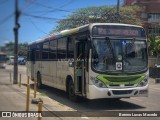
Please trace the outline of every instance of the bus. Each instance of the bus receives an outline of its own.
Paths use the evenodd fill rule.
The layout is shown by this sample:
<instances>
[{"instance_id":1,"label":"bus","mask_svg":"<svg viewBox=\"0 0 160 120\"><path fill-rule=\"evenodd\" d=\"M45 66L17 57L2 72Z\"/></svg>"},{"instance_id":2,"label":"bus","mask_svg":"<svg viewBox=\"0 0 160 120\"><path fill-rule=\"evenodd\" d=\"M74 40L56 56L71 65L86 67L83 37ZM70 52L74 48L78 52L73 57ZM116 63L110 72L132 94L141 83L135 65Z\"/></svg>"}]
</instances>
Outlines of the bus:
<instances>
[{"instance_id":1,"label":"bus","mask_svg":"<svg viewBox=\"0 0 160 120\"><path fill-rule=\"evenodd\" d=\"M89 99L111 98L115 99L135 97L141 96L146 97L148 96L148 59L147 40L146 36L145 31L141 26L132 25L128 24L112 23L91 23L83 26L68 30L65 30L36 41L29 44L28 52L27 73L32 80L37 79L37 87L40 88L44 85L50 86L67 92L70 100L76 101L79 96Z\"/></svg>"},{"instance_id":2,"label":"bus","mask_svg":"<svg viewBox=\"0 0 160 120\"><path fill-rule=\"evenodd\" d=\"M6 54L2 52L0 52L0 68L5 68L6 66Z\"/></svg>"}]
</instances>

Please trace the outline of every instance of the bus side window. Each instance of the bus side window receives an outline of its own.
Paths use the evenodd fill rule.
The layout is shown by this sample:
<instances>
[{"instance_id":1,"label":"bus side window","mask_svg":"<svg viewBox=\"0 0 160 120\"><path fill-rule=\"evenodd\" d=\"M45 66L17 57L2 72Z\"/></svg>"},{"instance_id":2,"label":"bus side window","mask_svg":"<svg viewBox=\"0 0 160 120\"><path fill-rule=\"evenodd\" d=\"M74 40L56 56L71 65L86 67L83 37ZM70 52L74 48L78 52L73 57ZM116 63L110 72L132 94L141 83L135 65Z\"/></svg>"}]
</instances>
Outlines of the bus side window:
<instances>
[{"instance_id":1,"label":"bus side window","mask_svg":"<svg viewBox=\"0 0 160 120\"><path fill-rule=\"evenodd\" d=\"M68 55L67 53L67 58L74 58L74 39L70 37L69 39L68 37L68 44L67 51Z\"/></svg>"},{"instance_id":2,"label":"bus side window","mask_svg":"<svg viewBox=\"0 0 160 120\"><path fill-rule=\"evenodd\" d=\"M56 59L57 57L57 40L53 40L51 41L50 42L50 52L49 59Z\"/></svg>"},{"instance_id":3,"label":"bus side window","mask_svg":"<svg viewBox=\"0 0 160 120\"><path fill-rule=\"evenodd\" d=\"M35 60L37 60L41 59L41 52L40 54L41 50L40 52L41 48L41 45L39 44L36 45L35 56Z\"/></svg>"},{"instance_id":4,"label":"bus side window","mask_svg":"<svg viewBox=\"0 0 160 120\"><path fill-rule=\"evenodd\" d=\"M46 43L43 43L42 55L42 59L48 59L49 57L49 42L44 42Z\"/></svg>"},{"instance_id":5,"label":"bus side window","mask_svg":"<svg viewBox=\"0 0 160 120\"><path fill-rule=\"evenodd\" d=\"M67 56L67 38L60 38L58 41L58 47L57 58L60 59L65 59Z\"/></svg>"},{"instance_id":6,"label":"bus side window","mask_svg":"<svg viewBox=\"0 0 160 120\"><path fill-rule=\"evenodd\" d=\"M33 48L31 51L31 55L30 58L31 56L30 60L32 61L35 61L35 50Z\"/></svg>"}]
</instances>

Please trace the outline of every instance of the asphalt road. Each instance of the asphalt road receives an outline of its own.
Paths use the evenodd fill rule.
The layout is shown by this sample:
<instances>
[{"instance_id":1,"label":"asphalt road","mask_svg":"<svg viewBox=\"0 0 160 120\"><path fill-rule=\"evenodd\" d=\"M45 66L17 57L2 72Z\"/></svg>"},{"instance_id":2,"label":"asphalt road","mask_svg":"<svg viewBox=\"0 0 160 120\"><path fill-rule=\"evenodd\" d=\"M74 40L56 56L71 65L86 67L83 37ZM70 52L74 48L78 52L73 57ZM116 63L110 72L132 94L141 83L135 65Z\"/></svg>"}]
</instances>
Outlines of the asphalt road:
<instances>
[{"instance_id":1,"label":"asphalt road","mask_svg":"<svg viewBox=\"0 0 160 120\"><path fill-rule=\"evenodd\" d=\"M96 111L94 110L103 111L134 111L160 111L160 83L155 83L155 81L154 79L150 79L149 93L149 97L138 97L128 98L124 98L119 101L113 102L109 100L105 99L97 100L83 100L82 98L82 102L78 103L71 102L67 97L66 93L62 91L46 86L43 89L39 90L37 91L41 93L45 93L45 95L51 99L56 101L60 104L64 105L75 110L80 111ZM19 66L19 73L20 73L25 76L26 72L26 70L25 66ZM47 103L43 106L46 106L48 110L52 110L50 111L56 110L56 108L54 108L48 104ZM132 118L124 117L126 118L121 117L123 118L114 118L115 120L136 119L138 118ZM13 70L13 66L7 66L6 70L8 71L12 71ZM156 119L158 120L160 118L149 118L144 117L140 119L142 119L146 120L147 119ZM33 88L33 85L31 85L31 88ZM102 118L100 119L104 119L106 118ZM62 110L63 112L63 109Z\"/></svg>"}]
</instances>

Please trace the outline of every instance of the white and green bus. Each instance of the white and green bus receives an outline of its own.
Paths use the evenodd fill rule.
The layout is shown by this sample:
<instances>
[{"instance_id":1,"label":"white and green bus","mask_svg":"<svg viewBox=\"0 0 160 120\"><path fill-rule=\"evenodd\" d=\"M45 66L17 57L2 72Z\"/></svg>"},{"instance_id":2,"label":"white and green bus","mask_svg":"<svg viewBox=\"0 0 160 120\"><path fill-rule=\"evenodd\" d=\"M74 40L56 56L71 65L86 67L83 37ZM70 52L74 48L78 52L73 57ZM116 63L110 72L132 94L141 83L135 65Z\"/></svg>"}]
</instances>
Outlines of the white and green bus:
<instances>
[{"instance_id":1,"label":"white and green bus","mask_svg":"<svg viewBox=\"0 0 160 120\"><path fill-rule=\"evenodd\" d=\"M35 41L29 45L28 54L27 72L33 81L35 78L37 81L37 86L40 88L43 84L49 86L62 90L67 92L71 100L76 100L78 95L84 97L88 99L111 98L125 98L141 96L146 97L148 96L148 61L147 44L146 35L144 29L140 26L126 24L112 23L92 23L94 24L89 24L76 28L68 30L62 31L59 33L51 35L40 40Z\"/></svg>"}]
</instances>

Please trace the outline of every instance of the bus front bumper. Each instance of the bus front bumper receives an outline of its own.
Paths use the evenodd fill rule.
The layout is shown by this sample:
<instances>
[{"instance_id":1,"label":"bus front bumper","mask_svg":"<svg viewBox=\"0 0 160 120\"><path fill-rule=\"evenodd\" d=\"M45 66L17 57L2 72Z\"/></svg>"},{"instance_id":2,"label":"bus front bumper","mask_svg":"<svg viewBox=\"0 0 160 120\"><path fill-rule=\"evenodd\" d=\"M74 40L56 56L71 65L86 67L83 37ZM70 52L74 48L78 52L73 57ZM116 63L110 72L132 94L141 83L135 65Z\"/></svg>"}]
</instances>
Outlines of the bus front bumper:
<instances>
[{"instance_id":1,"label":"bus front bumper","mask_svg":"<svg viewBox=\"0 0 160 120\"><path fill-rule=\"evenodd\" d=\"M148 97L148 85L147 85L143 87L124 88L117 88L119 89L115 88L114 89L112 88L99 88L94 85L89 85L89 91L87 95L87 98L90 99L108 98L121 98L136 97Z\"/></svg>"}]
</instances>

